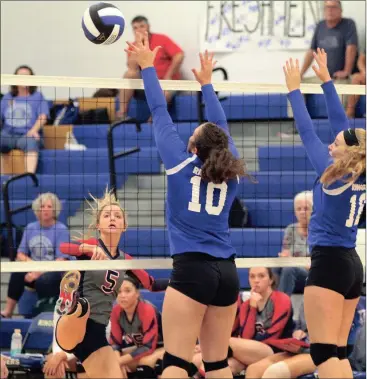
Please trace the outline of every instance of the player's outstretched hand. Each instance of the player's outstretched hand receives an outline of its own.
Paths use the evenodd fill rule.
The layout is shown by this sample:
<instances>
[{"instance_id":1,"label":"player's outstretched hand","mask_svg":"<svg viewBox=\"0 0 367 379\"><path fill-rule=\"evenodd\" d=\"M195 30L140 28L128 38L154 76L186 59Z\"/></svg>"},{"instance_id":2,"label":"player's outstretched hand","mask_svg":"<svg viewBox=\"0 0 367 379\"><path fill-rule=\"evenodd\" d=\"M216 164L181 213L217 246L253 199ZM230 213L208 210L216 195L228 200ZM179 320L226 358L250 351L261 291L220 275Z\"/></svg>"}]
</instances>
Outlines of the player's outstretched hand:
<instances>
[{"instance_id":1,"label":"player's outstretched hand","mask_svg":"<svg viewBox=\"0 0 367 379\"><path fill-rule=\"evenodd\" d=\"M125 49L128 55L134 58L140 67L143 69L154 66L154 61L158 50L162 47L158 46L152 51L149 46L149 41L148 34L146 31L144 34L136 33L136 42L134 43L126 42L130 49Z\"/></svg>"},{"instance_id":2,"label":"player's outstretched hand","mask_svg":"<svg viewBox=\"0 0 367 379\"><path fill-rule=\"evenodd\" d=\"M314 65L312 67L313 70L319 79L324 83L330 81L331 79L330 73L329 73L327 65L327 54L324 49L317 48L317 53L313 51L313 54L318 66Z\"/></svg>"},{"instance_id":3,"label":"player's outstretched hand","mask_svg":"<svg viewBox=\"0 0 367 379\"><path fill-rule=\"evenodd\" d=\"M295 90L300 89L301 80L301 76L300 71L298 58L294 64L292 57L290 60L286 62L286 65L282 67L285 75L286 81L286 82L289 92L291 92Z\"/></svg>"},{"instance_id":4,"label":"player's outstretched hand","mask_svg":"<svg viewBox=\"0 0 367 379\"><path fill-rule=\"evenodd\" d=\"M197 69L192 69L192 71L196 79L200 84L202 86L211 83L212 73L216 63L217 63L214 59L214 54L210 53L206 50L204 54L201 53L199 54L201 67L200 66L200 71L195 70Z\"/></svg>"}]
</instances>

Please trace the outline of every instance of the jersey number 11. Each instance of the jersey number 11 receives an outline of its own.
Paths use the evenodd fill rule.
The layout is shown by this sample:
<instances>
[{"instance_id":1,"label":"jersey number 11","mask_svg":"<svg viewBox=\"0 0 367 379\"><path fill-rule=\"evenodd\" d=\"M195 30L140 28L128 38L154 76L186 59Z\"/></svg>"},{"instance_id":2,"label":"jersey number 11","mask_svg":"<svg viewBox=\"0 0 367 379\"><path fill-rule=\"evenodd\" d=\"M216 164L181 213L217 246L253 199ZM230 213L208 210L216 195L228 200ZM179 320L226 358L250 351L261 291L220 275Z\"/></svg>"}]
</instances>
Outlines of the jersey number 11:
<instances>
[{"instance_id":1,"label":"jersey number 11","mask_svg":"<svg viewBox=\"0 0 367 379\"><path fill-rule=\"evenodd\" d=\"M223 182L220 184L216 184L209 182L207 187L205 208L206 212L211 215L219 215L222 211L224 207L227 193L228 186L227 183ZM202 178L199 176L193 176L190 181L192 185L192 197L189 203L188 208L190 211L200 213L201 209L200 198L200 186ZM213 205L214 189L218 189L220 192L218 205Z\"/></svg>"},{"instance_id":2,"label":"jersey number 11","mask_svg":"<svg viewBox=\"0 0 367 379\"><path fill-rule=\"evenodd\" d=\"M366 193L363 193L359 196L357 216L356 214L357 204L357 195L353 195L350 200L351 206L349 217L346 222L345 225L347 227L351 227L356 226L359 224L360 218L362 214L364 206L366 202Z\"/></svg>"}]
</instances>

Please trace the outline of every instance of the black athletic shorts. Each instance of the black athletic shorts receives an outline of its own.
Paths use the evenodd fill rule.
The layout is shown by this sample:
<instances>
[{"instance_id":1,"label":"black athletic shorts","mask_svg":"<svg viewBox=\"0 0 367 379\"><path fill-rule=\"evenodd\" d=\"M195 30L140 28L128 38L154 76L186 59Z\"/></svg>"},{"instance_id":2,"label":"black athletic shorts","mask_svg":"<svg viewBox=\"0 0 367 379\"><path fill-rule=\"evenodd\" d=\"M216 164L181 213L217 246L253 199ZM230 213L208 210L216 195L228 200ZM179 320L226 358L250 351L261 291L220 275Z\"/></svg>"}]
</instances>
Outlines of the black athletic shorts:
<instances>
[{"instance_id":1,"label":"black athletic shorts","mask_svg":"<svg viewBox=\"0 0 367 379\"><path fill-rule=\"evenodd\" d=\"M199 253L187 252L189 253L178 254L173 256L173 268L169 284L173 288L192 299L204 305L225 306L229 306L237 302L239 293L239 280L234 258L234 256L227 259L217 258L204 253Z\"/></svg>"},{"instance_id":2,"label":"black athletic shorts","mask_svg":"<svg viewBox=\"0 0 367 379\"><path fill-rule=\"evenodd\" d=\"M363 267L360 258L354 248L335 247L316 246L312 249L311 256L311 265L306 282L306 286L317 286L332 290L342 295L346 299L353 299L358 298L361 294L363 283Z\"/></svg>"},{"instance_id":3,"label":"black athletic shorts","mask_svg":"<svg viewBox=\"0 0 367 379\"><path fill-rule=\"evenodd\" d=\"M88 318L86 326L86 331L85 336L82 342L77 345L74 349L70 350L65 350L66 352L74 354L79 360L82 364L92 353L106 346L110 346L106 338L106 326L103 324L94 321Z\"/></svg>"}]
</instances>

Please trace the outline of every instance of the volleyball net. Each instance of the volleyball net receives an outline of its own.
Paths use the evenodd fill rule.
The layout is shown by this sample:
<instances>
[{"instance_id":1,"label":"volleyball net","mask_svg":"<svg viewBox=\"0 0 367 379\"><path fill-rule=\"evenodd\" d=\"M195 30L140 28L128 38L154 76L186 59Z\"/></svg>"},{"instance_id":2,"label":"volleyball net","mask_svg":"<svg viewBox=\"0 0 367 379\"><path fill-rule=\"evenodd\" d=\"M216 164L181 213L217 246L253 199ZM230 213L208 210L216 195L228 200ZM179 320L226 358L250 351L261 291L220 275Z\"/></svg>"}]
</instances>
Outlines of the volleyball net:
<instances>
[{"instance_id":1,"label":"volleyball net","mask_svg":"<svg viewBox=\"0 0 367 379\"><path fill-rule=\"evenodd\" d=\"M67 225L71 236L90 235L97 237L96 232L87 229L92 220L86 200L91 196L102 197L106 188L113 189L121 205L127 212L128 227L120 242L120 248L137 259L129 261L51 261L15 262L1 261L1 272L34 272L78 270L139 269L170 269L173 262L170 258L165 217L166 176L155 144L149 110L145 101L142 80L11 75L1 75L2 86L19 86L36 87L43 95L49 111L49 119L42 131L42 143L36 176L20 175L24 170L24 153L3 154L3 163L6 170L2 172L2 229L7 241L4 245L2 254L14 259L26 226L37 220L35 212L29 207L39 194L48 192L56 194L60 201L58 221ZM298 194L312 189L316 175L307 157L295 127L291 108L287 98L288 91L285 85L235 83L227 81L216 81L225 71L220 69L214 75L213 84L227 117L233 139L251 174L257 179L257 184L244 180L240 185L236 201L231 211L229 223L232 242L237 252L237 265L239 269L254 267L306 267L310 265L310 258L302 256L303 247L289 246L291 257L279 256L284 248L285 231L297 222L294 198ZM186 145L194 129L207 119L199 84L193 81L161 81L162 90L170 92L169 109L180 136ZM320 84L302 84L301 88L318 136L326 144L330 144L334 137L327 119L327 112ZM366 87L351 85L335 85L346 107L351 96L355 98L356 118L350 120L351 127L366 128ZM4 105L9 109L5 121L16 127L27 125L28 105L23 105L15 98ZM45 257L57 248L42 236L28 243L29 253ZM357 250L365 262L365 212L360 220ZM121 117L124 101L129 90L133 91L126 116Z\"/></svg>"}]
</instances>

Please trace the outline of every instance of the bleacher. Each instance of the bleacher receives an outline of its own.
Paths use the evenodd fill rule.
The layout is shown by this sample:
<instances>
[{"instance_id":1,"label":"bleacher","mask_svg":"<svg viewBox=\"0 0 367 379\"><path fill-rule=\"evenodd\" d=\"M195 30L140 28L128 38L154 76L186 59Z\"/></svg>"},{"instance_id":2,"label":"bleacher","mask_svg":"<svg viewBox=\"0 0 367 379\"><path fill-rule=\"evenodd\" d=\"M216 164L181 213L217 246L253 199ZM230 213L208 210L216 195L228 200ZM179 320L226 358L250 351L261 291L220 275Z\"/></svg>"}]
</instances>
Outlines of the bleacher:
<instances>
[{"instance_id":1,"label":"bleacher","mask_svg":"<svg viewBox=\"0 0 367 379\"><path fill-rule=\"evenodd\" d=\"M290 141L285 144L280 142L269 144L263 143L257 148L256 155L249 161L249 165L258 170L251 173L257 178L257 185L245 180L239 187L238 197L244 201L249 213L249 229L239 230L232 230L232 239L239 257L275 257L279 251L282 238L282 229L294 221L293 200L295 193L311 189L315 178L315 174L301 144ZM99 197L110 183L107 138L109 125L75 125L72 130L79 143L87 147L86 151L54 150L43 150L40 155L37 176L40 185L36 188L28 177L10 184L11 207L16 208L30 202L37 194L48 191L56 193L62 202L63 208L59 220L66 223L78 213L89 193ZM140 177L144 176L151 181L150 194L154 197L154 180L164 175L159 155L155 143L151 124L142 124L139 132L134 124L124 124L114 130L114 147L116 152L138 146L140 151L116 161L117 187L123 190L125 183L133 176ZM231 123L231 131L239 150L246 150L249 145L258 144L255 140L267 137L266 133L249 138L245 127L250 123L256 123L262 120L269 120L268 132L279 124L277 120L285 120L288 116L288 103L285 95L243 95L227 96L222 103L228 119ZM167 236L164 228L156 227L153 216L149 226L136 225L128 230L121 241L121 247L137 257L168 256ZM196 95L181 95L175 97L172 113L180 136L186 145L197 123L198 103ZM310 114L320 117L327 117L325 105L321 95L308 96ZM322 141L327 144L332 141L333 136L327 119L314 119L315 129ZM17 225L24 226L35 219L32 210L15 215L13 221ZM365 118L351 120L351 125L365 128ZM130 106L130 116L141 105L135 99ZM358 107L360 116L365 110L363 97ZM4 223L3 193L1 193L1 219ZM4 183L9 178L3 175L0 182ZM248 121L242 125L232 122L239 121ZM163 218L164 212L163 206L159 211ZM136 188L137 198L140 188ZM149 213L149 208L143 211ZM246 278L242 283L248 283ZM85 225L77 225L81 228Z\"/></svg>"},{"instance_id":2,"label":"bleacher","mask_svg":"<svg viewBox=\"0 0 367 379\"><path fill-rule=\"evenodd\" d=\"M245 151L251 145L257 146L253 157L248 164L259 184L253 184L245 180L239 187L238 196L249 210L249 228L231 230L232 241L239 257L276 257L281 249L284 228L294 221L293 198L299 192L311 189L316 176L301 144L292 140L285 142L262 143L259 147L257 140L265 141L270 135L275 136L282 122L292 126L292 121L289 117L287 97L283 95L228 96L223 104L236 145ZM84 201L90 194L99 197L110 183L107 137L109 125L74 125L73 131L77 141L88 148L84 151L54 150L43 150L40 155L37 176L40 186L35 188L29 177L11 183L10 191L11 207L16 208L30 203L41 192L54 192L60 198L63 207L59 220L72 226L72 231L80 230L89 223L82 213ZM155 143L151 125L142 123L140 133L134 124L125 124L117 128L114 133L115 153L136 146L142 150L116 162L117 184L121 196L129 189L139 199L139 188L127 185L142 177L152 181L165 175ZM150 215L150 225L141 224L130 226L120 241L120 247L137 258L150 258L169 257L167 231L164 225L155 224L155 215ZM198 106L196 95L176 96L172 118L185 145L197 124ZM325 105L317 94L309 97L308 103L317 133L324 144L329 144L333 138L326 115ZM22 227L35 220L33 212L29 210L14 216L13 223ZM250 136L246 128L262 120L268 121L267 132ZM14 319L5 321L10 329L21 328L23 332L28 330L31 320ZM248 269L239 269L242 290L248 288ZM147 212L151 209L156 190L152 184L147 190L148 195ZM145 295L161 309L164 294ZM168 270L147 270L156 277L161 278L169 276ZM354 127L366 127L366 120L361 118L350 121ZM142 105L134 102L130 108L130 115L134 118ZM357 115L365 115L365 96L359 103ZM1 191L1 222L5 222L3 195ZM8 338L2 339L1 348L8 348ZM31 300L29 294L24 294L23 303ZM162 179L162 186L156 192L164 191L166 182ZM2 185L10 176L1 176ZM164 212L163 205L159 212L163 218ZM237 122L247 120L242 125ZM139 221L138 213L134 217ZM124 203L124 196L119 198Z\"/></svg>"}]
</instances>

